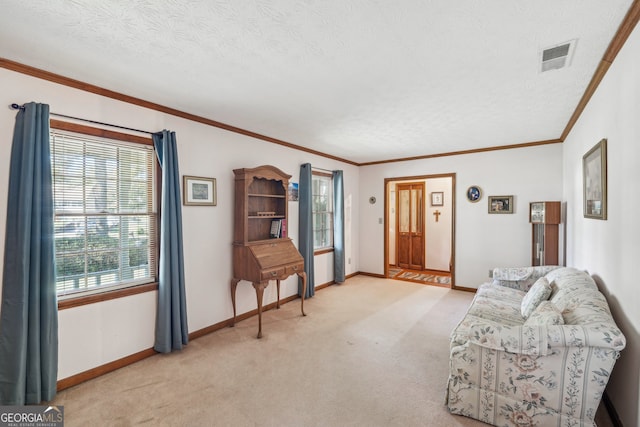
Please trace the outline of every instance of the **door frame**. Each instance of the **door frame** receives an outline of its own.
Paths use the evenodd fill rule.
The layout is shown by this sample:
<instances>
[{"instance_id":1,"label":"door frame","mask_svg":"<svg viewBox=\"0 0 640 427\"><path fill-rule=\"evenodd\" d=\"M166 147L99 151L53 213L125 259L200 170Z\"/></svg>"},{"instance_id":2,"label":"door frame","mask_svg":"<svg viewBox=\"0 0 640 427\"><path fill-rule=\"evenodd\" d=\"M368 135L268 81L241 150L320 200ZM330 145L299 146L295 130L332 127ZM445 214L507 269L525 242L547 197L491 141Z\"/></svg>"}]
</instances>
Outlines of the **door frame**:
<instances>
[{"instance_id":1,"label":"door frame","mask_svg":"<svg viewBox=\"0 0 640 427\"><path fill-rule=\"evenodd\" d=\"M385 178L384 181L384 262L383 270L385 279L389 273L388 269L389 265L389 194L388 188L390 183L394 182L403 181L425 180L432 178L451 178L452 184L452 192L451 196L452 200L451 219L451 266L450 270L451 276L451 288L456 290L455 281L455 264L456 244L455 234L456 212L456 173L445 173L441 174L433 174L401 177ZM426 208L423 213L425 217L425 226L426 224ZM424 195L426 201L428 196ZM427 237L425 235L425 243Z\"/></svg>"}]
</instances>

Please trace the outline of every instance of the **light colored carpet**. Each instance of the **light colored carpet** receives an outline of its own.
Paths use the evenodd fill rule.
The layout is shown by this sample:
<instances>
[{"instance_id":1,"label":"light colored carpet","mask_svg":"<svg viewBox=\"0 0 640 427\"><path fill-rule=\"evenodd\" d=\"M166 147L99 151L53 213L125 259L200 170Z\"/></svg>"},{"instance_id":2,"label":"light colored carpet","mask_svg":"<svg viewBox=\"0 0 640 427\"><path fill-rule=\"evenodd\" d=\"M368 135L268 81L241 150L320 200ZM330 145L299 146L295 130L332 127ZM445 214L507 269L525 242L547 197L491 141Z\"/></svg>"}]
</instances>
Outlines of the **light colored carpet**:
<instances>
[{"instance_id":1,"label":"light colored carpet","mask_svg":"<svg viewBox=\"0 0 640 427\"><path fill-rule=\"evenodd\" d=\"M280 310L271 310L263 314L263 339L256 339L257 317L251 318L193 341L181 352L155 356L59 393L53 404L64 405L66 426L251 426L484 426L480 422L449 414L444 405L448 366L448 335L464 313L473 297L471 293L401 281L357 276L342 284L321 290L304 304L308 317L300 317L299 299L284 305Z\"/></svg>"}]
</instances>

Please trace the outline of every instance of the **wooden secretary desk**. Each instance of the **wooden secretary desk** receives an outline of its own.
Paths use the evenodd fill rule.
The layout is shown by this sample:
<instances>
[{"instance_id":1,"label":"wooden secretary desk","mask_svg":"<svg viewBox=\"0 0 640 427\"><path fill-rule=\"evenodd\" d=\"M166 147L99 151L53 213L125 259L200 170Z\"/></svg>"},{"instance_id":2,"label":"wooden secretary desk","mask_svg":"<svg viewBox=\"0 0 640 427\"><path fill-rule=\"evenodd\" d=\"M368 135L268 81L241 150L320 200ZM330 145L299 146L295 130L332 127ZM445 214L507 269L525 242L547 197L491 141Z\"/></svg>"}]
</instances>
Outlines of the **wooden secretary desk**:
<instances>
[{"instance_id":1,"label":"wooden secretary desk","mask_svg":"<svg viewBox=\"0 0 640 427\"><path fill-rule=\"evenodd\" d=\"M231 281L231 295L233 307L233 326L236 319L236 289L240 279L251 282L256 292L259 324L257 338L262 338L262 303L264 290L272 279L277 281L277 295L276 308L279 308L280 290L280 281L294 274L302 278L303 288L301 303L302 316L307 316L304 312L304 296L306 292L307 281L303 258L286 234L288 213L287 190L290 176L273 166L266 165L253 168L235 169L235 203L233 257L233 277Z\"/></svg>"}]
</instances>

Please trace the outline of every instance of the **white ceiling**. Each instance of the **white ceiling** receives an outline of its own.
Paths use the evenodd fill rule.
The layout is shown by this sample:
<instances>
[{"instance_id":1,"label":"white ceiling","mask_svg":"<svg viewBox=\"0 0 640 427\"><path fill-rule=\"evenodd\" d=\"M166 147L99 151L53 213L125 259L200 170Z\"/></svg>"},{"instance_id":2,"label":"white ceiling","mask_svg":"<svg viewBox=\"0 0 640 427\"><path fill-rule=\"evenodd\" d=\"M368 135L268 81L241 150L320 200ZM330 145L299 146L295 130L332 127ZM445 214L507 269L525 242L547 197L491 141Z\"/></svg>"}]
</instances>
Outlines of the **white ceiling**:
<instances>
[{"instance_id":1,"label":"white ceiling","mask_svg":"<svg viewBox=\"0 0 640 427\"><path fill-rule=\"evenodd\" d=\"M559 138L633 0L547 0L525 1L503 0L209 0L0 0L0 57L244 129L359 163L532 142ZM539 73L540 50L577 38L575 53L569 68Z\"/></svg>"}]
</instances>

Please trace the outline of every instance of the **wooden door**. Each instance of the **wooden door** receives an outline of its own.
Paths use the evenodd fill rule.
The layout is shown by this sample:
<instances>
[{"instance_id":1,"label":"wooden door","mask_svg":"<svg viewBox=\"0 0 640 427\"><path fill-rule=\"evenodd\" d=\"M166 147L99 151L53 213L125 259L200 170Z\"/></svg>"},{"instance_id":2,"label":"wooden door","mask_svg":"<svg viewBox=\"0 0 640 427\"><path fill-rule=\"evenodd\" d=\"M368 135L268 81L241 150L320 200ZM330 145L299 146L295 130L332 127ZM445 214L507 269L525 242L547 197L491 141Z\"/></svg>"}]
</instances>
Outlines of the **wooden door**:
<instances>
[{"instance_id":1,"label":"wooden door","mask_svg":"<svg viewBox=\"0 0 640 427\"><path fill-rule=\"evenodd\" d=\"M396 196L397 252L397 265L402 268L420 270L424 270L424 251L425 247L424 234L424 183L410 183L406 184L397 184Z\"/></svg>"}]
</instances>

